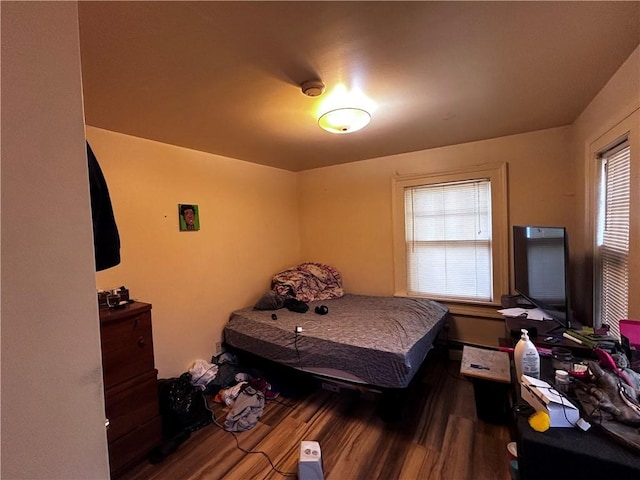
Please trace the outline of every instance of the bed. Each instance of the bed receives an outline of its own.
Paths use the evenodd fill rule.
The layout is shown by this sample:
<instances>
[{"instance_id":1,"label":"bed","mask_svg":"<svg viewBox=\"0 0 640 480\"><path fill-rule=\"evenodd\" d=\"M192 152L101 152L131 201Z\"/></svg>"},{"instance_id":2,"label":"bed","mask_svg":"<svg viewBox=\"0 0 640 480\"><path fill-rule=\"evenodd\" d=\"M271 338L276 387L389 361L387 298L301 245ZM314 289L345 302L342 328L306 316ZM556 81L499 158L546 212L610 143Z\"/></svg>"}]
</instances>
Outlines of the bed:
<instances>
[{"instance_id":1,"label":"bed","mask_svg":"<svg viewBox=\"0 0 640 480\"><path fill-rule=\"evenodd\" d=\"M314 374L368 386L395 389L407 387L434 344L435 339L445 323L448 310L444 305L427 299L346 294L340 297L309 302L309 309L305 314L282 308L275 310L257 310L252 306L233 312L224 330L225 343L231 347L283 365ZM327 306L327 314L315 313L316 307ZM301 327L301 331L296 334L296 327Z\"/></svg>"}]
</instances>

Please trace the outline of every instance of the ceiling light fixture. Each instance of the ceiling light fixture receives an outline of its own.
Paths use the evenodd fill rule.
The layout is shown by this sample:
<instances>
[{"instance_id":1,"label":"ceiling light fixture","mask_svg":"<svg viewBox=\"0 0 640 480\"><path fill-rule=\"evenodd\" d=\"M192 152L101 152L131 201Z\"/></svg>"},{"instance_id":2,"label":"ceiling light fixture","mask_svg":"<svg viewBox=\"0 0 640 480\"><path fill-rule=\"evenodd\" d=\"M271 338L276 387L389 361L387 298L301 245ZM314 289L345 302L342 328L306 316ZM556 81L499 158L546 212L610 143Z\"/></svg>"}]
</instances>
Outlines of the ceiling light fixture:
<instances>
[{"instance_id":1,"label":"ceiling light fixture","mask_svg":"<svg viewBox=\"0 0 640 480\"><path fill-rule=\"evenodd\" d=\"M355 132L365 127L371 121L371 115L363 109L352 107L344 107L325 112L318 120L319 126L330 133L343 134Z\"/></svg>"},{"instance_id":2,"label":"ceiling light fixture","mask_svg":"<svg viewBox=\"0 0 640 480\"><path fill-rule=\"evenodd\" d=\"M328 96L321 103L317 111L319 126L326 131L337 134L343 134L355 132L365 127L371 120L371 112L375 110L375 103L370 100L358 89L349 92L343 84L338 84ZM310 80L301 84L302 91L306 96L315 97L324 94L325 86L321 80Z\"/></svg>"}]
</instances>

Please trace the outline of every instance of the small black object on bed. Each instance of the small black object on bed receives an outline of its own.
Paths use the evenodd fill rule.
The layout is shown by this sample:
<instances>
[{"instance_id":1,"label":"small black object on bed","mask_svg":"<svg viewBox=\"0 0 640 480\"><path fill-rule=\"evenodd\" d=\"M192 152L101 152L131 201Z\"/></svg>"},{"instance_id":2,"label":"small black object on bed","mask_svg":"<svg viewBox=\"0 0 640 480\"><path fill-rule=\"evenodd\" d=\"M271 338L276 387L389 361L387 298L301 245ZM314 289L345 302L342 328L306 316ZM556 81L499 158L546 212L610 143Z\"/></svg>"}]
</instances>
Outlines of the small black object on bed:
<instances>
[{"instance_id":1,"label":"small black object on bed","mask_svg":"<svg viewBox=\"0 0 640 480\"><path fill-rule=\"evenodd\" d=\"M316 306L314 310L316 314L322 315L326 315L328 312L328 307L325 305L318 305L320 306Z\"/></svg>"},{"instance_id":2,"label":"small black object on bed","mask_svg":"<svg viewBox=\"0 0 640 480\"><path fill-rule=\"evenodd\" d=\"M285 300L284 305L289 311L300 313L306 313L309 309L309 305L302 301L293 298L289 298Z\"/></svg>"}]
</instances>

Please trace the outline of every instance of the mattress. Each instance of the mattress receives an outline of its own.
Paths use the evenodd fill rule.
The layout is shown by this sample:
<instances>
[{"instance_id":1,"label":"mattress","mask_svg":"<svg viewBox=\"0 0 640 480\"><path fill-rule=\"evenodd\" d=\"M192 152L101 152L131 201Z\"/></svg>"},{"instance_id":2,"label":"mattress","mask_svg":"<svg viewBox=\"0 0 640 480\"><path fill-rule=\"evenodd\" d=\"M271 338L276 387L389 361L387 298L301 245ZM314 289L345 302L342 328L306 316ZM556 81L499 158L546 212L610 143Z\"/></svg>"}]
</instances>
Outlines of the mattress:
<instances>
[{"instance_id":1,"label":"mattress","mask_svg":"<svg viewBox=\"0 0 640 480\"><path fill-rule=\"evenodd\" d=\"M302 370L325 372L343 372L347 377L376 387L403 388L407 386L424 360L446 320L447 309L444 305L427 299L413 298L369 296L347 294L340 298L309 303L309 311L303 314L284 309L274 310L256 310L250 307L233 312L224 330L224 339L228 345L281 364ZM324 315L315 314L315 306L328 306L328 313ZM301 327L301 332L296 333L296 327Z\"/></svg>"}]
</instances>

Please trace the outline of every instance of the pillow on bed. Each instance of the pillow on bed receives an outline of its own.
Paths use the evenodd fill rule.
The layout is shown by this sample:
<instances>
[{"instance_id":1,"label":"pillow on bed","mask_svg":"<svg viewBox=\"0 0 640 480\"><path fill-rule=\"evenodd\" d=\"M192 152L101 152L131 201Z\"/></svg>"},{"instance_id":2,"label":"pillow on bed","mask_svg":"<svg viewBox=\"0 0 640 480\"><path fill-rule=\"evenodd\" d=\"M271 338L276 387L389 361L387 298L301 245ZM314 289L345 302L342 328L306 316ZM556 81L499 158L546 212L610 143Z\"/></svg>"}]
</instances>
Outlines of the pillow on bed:
<instances>
[{"instance_id":1,"label":"pillow on bed","mask_svg":"<svg viewBox=\"0 0 640 480\"><path fill-rule=\"evenodd\" d=\"M266 293L258 300L254 306L255 309L260 310L274 310L279 309L284 307L285 298L272 290Z\"/></svg>"},{"instance_id":2,"label":"pillow on bed","mask_svg":"<svg viewBox=\"0 0 640 480\"><path fill-rule=\"evenodd\" d=\"M342 277L339 271L331 266L319 263L310 262L306 262L276 274L272 279L271 288L279 294L287 298L294 298L303 302L307 302L339 298L345 295L342 285Z\"/></svg>"}]
</instances>

